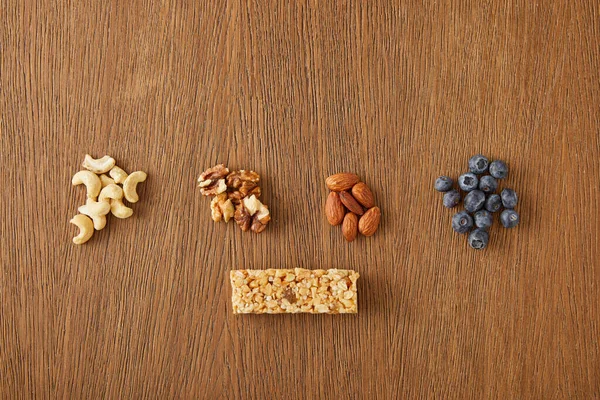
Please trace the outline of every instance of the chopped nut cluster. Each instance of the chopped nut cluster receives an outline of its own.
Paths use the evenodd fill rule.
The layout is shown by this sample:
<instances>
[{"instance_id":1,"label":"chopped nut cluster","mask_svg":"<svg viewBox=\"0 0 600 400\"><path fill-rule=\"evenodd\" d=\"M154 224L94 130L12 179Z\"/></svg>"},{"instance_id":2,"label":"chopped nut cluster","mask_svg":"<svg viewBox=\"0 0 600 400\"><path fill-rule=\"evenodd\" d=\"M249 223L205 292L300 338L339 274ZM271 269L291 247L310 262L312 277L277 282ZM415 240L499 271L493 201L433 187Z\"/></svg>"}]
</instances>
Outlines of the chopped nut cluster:
<instances>
[{"instance_id":1,"label":"chopped nut cluster","mask_svg":"<svg viewBox=\"0 0 600 400\"><path fill-rule=\"evenodd\" d=\"M259 174L253 171L244 170L230 171L224 164L219 164L203 172L198 179L202 194L206 196L215 196L211 202L211 218L216 222L223 220L227 222L233 217L238 226L245 232L249 230L260 233L265 229L270 219L268 207L258 200L261 194L261 189L258 185L260 180Z\"/></svg>"},{"instance_id":2,"label":"chopped nut cluster","mask_svg":"<svg viewBox=\"0 0 600 400\"><path fill-rule=\"evenodd\" d=\"M296 268L294 269L237 270L229 272L232 288L232 302L234 314L245 314L252 313L256 314L303 313L322 314L357 313L357 288L356 283L359 277L357 272L350 270L331 269L327 270L311 270Z\"/></svg>"}]
</instances>

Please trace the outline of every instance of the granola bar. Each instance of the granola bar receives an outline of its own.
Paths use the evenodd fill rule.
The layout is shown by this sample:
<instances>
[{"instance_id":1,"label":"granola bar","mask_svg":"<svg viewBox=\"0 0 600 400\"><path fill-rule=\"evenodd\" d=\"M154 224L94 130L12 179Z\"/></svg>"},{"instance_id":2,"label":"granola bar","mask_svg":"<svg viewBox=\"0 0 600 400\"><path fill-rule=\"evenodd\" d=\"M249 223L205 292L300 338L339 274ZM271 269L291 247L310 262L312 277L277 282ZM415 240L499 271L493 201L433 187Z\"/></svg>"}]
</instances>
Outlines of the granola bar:
<instances>
[{"instance_id":1,"label":"granola bar","mask_svg":"<svg viewBox=\"0 0 600 400\"><path fill-rule=\"evenodd\" d=\"M234 270L229 273L232 287L232 302L234 314L253 314L305 313L320 314L357 313L357 290L356 283L359 277L357 272L350 270L331 269L327 270L311 270L297 268L293 269Z\"/></svg>"}]
</instances>

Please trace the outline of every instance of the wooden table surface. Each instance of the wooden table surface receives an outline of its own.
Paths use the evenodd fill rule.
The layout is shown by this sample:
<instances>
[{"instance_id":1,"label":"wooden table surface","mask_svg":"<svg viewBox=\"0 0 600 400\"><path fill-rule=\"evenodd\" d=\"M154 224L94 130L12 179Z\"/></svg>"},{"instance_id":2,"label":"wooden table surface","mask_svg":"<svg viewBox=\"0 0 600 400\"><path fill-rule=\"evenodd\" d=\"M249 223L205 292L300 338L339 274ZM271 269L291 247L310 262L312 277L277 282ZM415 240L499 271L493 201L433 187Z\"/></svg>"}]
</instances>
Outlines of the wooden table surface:
<instances>
[{"instance_id":1,"label":"wooden table surface","mask_svg":"<svg viewBox=\"0 0 600 400\"><path fill-rule=\"evenodd\" d=\"M411 2L396 6L372 2L186 2L157 1L45 2L7 0L0 3L0 119L2 179L0 302L0 398L155 398L326 399L483 398L582 399L600 398L600 139L600 5L597 1ZM232 316L228 275L232 268L353 268L360 272L358 316ZM522 224L512 231L493 226L489 248L477 253L450 226L451 215L431 187L437 175L464 173L468 157L478 152L507 161L512 171L502 185L519 191ZM149 175L132 219L112 220L83 247L70 243L77 229L68 222L85 199L84 189L69 184L85 154L113 156L126 171L145 170ZM263 234L242 233L235 224L213 224L208 203L195 185L199 172L216 163L259 171L263 178L264 201L272 208L273 222ZM324 219L325 176L338 171L357 172L372 188L384 215L378 234L348 244Z\"/></svg>"}]
</instances>

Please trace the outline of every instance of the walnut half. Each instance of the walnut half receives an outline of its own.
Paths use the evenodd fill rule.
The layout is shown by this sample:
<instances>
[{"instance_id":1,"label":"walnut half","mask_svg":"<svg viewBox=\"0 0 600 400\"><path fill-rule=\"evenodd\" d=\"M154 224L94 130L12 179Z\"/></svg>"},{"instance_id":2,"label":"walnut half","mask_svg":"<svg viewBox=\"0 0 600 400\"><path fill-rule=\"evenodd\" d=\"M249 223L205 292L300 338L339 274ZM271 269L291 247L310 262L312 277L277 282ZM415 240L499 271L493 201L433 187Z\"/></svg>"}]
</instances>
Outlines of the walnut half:
<instances>
[{"instance_id":1,"label":"walnut half","mask_svg":"<svg viewBox=\"0 0 600 400\"><path fill-rule=\"evenodd\" d=\"M236 206L235 211L234 218L236 222L244 232L250 230L250 229L256 233L260 233L263 231L270 220L270 213L267 206L263 204L253 195L252 196L244 198L243 201Z\"/></svg>"},{"instance_id":2,"label":"walnut half","mask_svg":"<svg viewBox=\"0 0 600 400\"><path fill-rule=\"evenodd\" d=\"M201 193L206 196L216 195L223 193L227 190L227 186L225 178L229 173L229 169L222 164L217 165L208 169L202 173L198 179L199 187L201 187Z\"/></svg>"},{"instance_id":3,"label":"walnut half","mask_svg":"<svg viewBox=\"0 0 600 400\"><path fill-rule=\"evenodd\" d=\"M242 203L249 216L252 216L252 221L250 229L256 233L261 233L266 227L266 226L270 220L270 213L267 206L262 203L253 195L248 197L244 198Z\"/></svg>"},{"instance_id":4,"label":"walnut half","mask_svg":"<svg viewBox=\"0 0 600 400\"><path fill-rule=\"evenodd\" d=\"M235 204L239 203L244 198L253 195L260 198L261 190L258 184L260 177L255 171L240 170L238 171L232 171L226 178L227 185L229 189L228 196Z\"/></svg>"}]
</instances>

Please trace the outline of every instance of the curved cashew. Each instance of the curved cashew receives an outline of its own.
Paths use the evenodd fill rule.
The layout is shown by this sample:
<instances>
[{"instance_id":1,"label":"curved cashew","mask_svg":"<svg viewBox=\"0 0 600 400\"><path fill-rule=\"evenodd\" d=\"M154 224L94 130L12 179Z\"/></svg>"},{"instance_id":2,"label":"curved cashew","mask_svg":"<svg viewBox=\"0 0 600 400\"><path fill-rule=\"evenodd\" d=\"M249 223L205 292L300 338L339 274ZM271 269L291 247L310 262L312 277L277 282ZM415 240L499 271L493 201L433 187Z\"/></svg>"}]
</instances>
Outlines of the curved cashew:
<instances>
[{"instance_id":1,"label":"curved cashew","mask_svg":"<svg viewBox=\"0 0 600 400\"><path fill-rule=\"evenodd\" d=\"M100 201L98 202L88 198L85 205L79 207L78 210L80 213L88 216L92 218L94 229L99 230L103 229L106 224L106 215L110 210L110 203L106 201Z\"/></svg>"},{"instance_id":2,"label":"curved cashew","mask_svg":"<svg viewBox=\"0 0 600 400\"><path fill-rule=\"evenodd\" d=\"M136 191L137 183L146 181L147 175L144 171L135 171L129 175L123 184L123 189L125 198L131 203L135 203L140 199Z\"/></svg>"},{"instance_id":3,"label":"curved cashew","mask_svg":"<svg viewBox=\"0 0 600 400\"><path fill-rule=\"evenodd\" d=\"M115 183L120 184L124 182L128 176L128 175L124 170L117 166L115 166L109 171L109 175L114 179Z\"/></svg>"},{"instance_id":4,"label":"curved cashew","mask_svg":"<svg viewBox=\"0 0 600 400\"><path fill-rule=\"evenodd\" d=\"M111 184L115 184L115 181L111 178L104 174L103 174L99 176L101 183L101 187L103 188Z\"/></svg>"},{"instance_id":5,"label":"curved cashew","mask_svg":"<svg viewBox=\"0 0 600 400\"><path fill-rule=\"evenodd\" d=\"M113 199L110 203L111 207L110 209L112 214L116 217L119 218L123 219L128 218L133 214L133 210L129 207L125 206L121 199Z\"/></svg>"},{"instance_id":6,"label":"curved cashew","mask_svg":"<svg viewBox=\"0 0 600 400\"><path fill-rule=\"evenodd\" d=\"M73 243L78 244L83 244L89 240L92 236L94 232L94 228L92 220L88 217L82 214L78 214L72 218L69 222L77 226L80 230L78 235L73 238Z\"/></svg>"},{"instance_id":7,"label":"curved cashew","mask_svg":"<svg viewBox=\"0 0 600 400\"><path fill-rule=\"evenodd\" d=\"M119 186L115 184L109 184L109 185L103 188L100 193L98 197L98 201L100 202L104 201L108 199L115 199L119 200L122 199L123 195L123 189Z\"/></svg>"},{"instance_id":8,"label":"curved cashew","mask_svg":"<svg viewBox=\"0 0 600 400\"><path fill-rule=\"evenodd\" d=\"M72 181L73 186L84 184L87 189L87 194L88 198L93 199L97 197L100 192L101 188L101 182L97 175L92 172L83 170L78 172L73 176Z\"/></svg>"},{"instance_id":9,"label":"curved cashew","mask_svg":"<svg viewBox=\"0 0 600 400\"><path fill-rule=\"evenodd\" d=\"M98 174L102 174L107 172L113 168L115 164L114 158L107 156L98 159L94 159L88 154L86 154L82 166L86 169Z\"/></svg>"}]
</instances>

